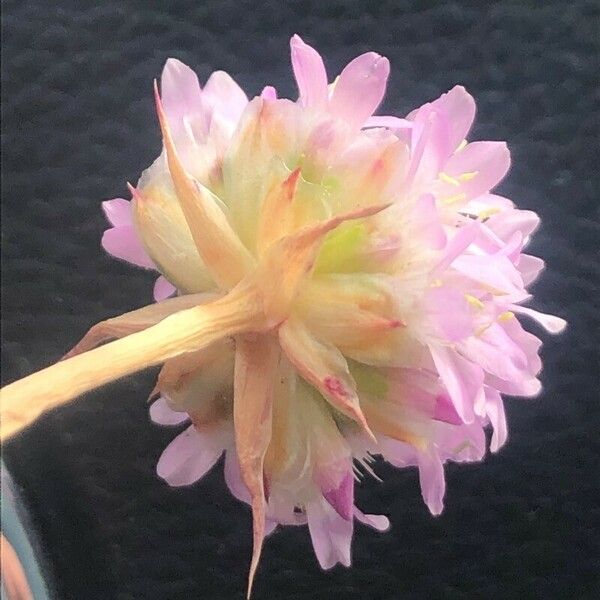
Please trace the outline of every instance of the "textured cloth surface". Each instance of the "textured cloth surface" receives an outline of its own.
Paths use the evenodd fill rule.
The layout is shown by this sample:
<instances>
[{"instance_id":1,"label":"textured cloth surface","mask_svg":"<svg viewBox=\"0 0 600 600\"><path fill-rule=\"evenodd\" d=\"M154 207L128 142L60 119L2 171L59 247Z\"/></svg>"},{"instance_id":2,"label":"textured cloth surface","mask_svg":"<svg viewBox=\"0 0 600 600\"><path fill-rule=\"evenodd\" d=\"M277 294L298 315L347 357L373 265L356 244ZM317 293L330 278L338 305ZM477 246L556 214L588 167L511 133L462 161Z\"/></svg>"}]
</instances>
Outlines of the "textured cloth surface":
<instances>
[{"instance_id":1,"label":"textured cloth surface","mask_svg":"<svg viewBox=\"0 0 600 600\"><path fill-rule=\"evenodd\" d=\"M447 467L446 510L433 519L421 500L416 471L375 466L384 483L366 481L357 492L360 507L389 515L393 529L384 535L357 526L353 549L353 568L322 573L314 557L306 528L287 528L268 538L255 589L255 599L592 598L600 587L600 414L597 355L600 101L598 91L600 8L598 1L433 2L420 0L296 2L197 1L149 2L33 1L3 2L2 379L5 384L57 360L94 322L150 302L153 276L108 258L99 247L104 224L99 201L126 194L125 181L134 181L158 153L160 143L150 87L167 57L177 57L195 68L203 81L217 67L229 71L251 95L270 82L284 95L295 97L287 50L289 36L297 31L322 52L332 74L359 53L370 48L390 57L393 71L383 112L400 115L461 82L478 100L478 120L472 138L507 140L513 156L513 169L499 190L523 207L539 211L543 224L532 245L533 253L545 257L548 268L534 288L537 308L563 316L571 322L564 336L544 336L544 392L537 400L508 400L509 444L482 464ZM220 465L196 486L172 491L153 471L159 454L176 432L150 424L145 404L155 371L112 384L46 416L5 447L4 457L27 500L54 573L57 599L242 599L251 549L251 512L227 493Z\"/></svg>"}]
</instances>

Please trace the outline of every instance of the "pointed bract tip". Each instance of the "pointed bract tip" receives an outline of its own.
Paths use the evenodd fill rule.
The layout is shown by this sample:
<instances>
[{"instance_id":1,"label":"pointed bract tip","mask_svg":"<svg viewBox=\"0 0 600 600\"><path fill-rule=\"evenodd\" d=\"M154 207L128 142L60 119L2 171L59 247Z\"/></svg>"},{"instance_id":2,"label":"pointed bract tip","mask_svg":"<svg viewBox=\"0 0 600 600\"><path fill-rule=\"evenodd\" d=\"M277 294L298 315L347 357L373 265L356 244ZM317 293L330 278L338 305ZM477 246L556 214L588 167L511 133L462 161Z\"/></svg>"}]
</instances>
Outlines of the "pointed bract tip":
<instances>
[{"instance_id":1,"label":"pointed bract tip","mask_svg":"<svg viewBox=\"0 0 600 600\"><path fill-rule=\"evenodd\" d=\"M292 49L296 46L301 45L305 44L304 43L303 39L297 34L295 34L291 37L290 41L290 45Z\"/></svg>"},{"instance_id":2,"label":"pointed bract tip","mask_svg":"<svg viewBox=\"0 0 600 600\"><path fill-rule=\"evenodd\" d=\"M130 182L127 182L127 186L130 193L133 199L140 201L143 199L142 195L139 189L131 184Z\"/></svg>"}]
</instances>

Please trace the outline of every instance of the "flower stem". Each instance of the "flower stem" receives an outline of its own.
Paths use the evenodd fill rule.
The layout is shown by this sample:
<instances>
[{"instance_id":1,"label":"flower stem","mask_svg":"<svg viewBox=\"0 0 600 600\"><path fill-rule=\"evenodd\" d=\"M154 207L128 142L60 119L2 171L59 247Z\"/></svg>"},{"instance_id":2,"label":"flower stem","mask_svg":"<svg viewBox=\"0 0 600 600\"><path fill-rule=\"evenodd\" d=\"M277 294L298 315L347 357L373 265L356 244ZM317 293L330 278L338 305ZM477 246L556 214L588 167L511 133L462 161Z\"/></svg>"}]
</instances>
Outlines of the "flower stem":
<instances>
[{"instance_id":1,"label":"flower stem","mask_svg":"<svg viewBox=\"0 0 600 600\"><path fill-rule=\"evenodd\" d=\"M34 422L43 412L69 402L78 396L99 386L188 352L199 350L222 338L249 331L257 331L264 328L264 321L255 294L250 290L236 288L226 296L213 302L177 312L149 328L55 364L4 387L0 393L1 420L0 425L0 440L3 441Z\"/></svg>"}]
</instances>

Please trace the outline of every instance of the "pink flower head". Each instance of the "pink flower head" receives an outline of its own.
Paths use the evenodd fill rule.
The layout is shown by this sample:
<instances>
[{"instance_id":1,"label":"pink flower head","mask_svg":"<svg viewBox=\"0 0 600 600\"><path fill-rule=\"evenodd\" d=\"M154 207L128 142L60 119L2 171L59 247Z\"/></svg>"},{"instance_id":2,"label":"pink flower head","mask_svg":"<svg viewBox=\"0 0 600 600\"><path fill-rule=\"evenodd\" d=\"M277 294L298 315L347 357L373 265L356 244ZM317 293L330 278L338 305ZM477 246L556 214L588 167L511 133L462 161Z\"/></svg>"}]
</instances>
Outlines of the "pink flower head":
<instances>
[{"instance_id":1,"label":"pink flower head","mask_svg":"<svg viewBox=\"0 0 600 600\"><path fill-rule=\"evenodd\" d=\"M307 525L318 561L324 569L351 563L351 542L355 520L383 532L390 524L385 516L363 514L355 505L353 485L369 472L376 454L398 467L417 466L424 501L435 516L443 510L445 462L481 461L486 451L485 427L492 427L491 450L495 453L506 441L507 425L501 393L530 397L540 392L540 341L522 327L520 319L534 319L553 334L563 329L565 321L522 305L531 297L526 289L540 271L544 262L523 252L540 220L492 191L509 170L510 154L504 142L467 141L475 115L475 101L460 85L402 118L373 115L384 96L390 62L372 51L355 58L331 82L319 54L296 35L291 39L291 60L299 92L298 100L281 99L270 85L251 101L227 73L214 72L202 88L195 74L178 60L168 59L156 97L164 150L132 189L133 200L114 199L102 205L112 228L104 232L103 247L116 257L161 273L154 295L163 300L177 290L179 296L97 325L72 352L77 354L110 337L138 335L145 358L133 357L128 372L147 364L162 364L149 414L156 423L169 426L189 424L163 452L156 471L173 487L198 481L225 453L225 479L233 495L253 508L254 535L250 586L265 537L280 525Z\"/></svg>"}]
</instances>

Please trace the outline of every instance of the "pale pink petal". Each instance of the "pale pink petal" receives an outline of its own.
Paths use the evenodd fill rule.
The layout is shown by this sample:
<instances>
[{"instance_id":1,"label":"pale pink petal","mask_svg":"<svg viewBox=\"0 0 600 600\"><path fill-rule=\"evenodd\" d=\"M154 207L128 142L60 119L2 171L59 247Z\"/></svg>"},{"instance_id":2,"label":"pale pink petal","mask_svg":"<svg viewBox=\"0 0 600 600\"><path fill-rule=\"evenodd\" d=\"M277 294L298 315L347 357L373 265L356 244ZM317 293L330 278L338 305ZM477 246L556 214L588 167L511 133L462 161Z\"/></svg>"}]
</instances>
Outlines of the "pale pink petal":
<instances>
[{"instance_id":1,"label":"pale pink petal","mask_svg":"<svg viewBox=\"0 0 600 600\"><path fill-rule=\"evenodd\" d=\"M442 394L437 397L433 417L436 420L455 425L461 425L462 421L455 409L453 404L447 394Z\"/></svg>"},{"instance_id":2,"label":"pale pink petal","mask_svg":"<svg viewBox=\"0 0 600 600\"><path fill-rule=\"evenodd\" d=\"M529 296L525 290L523 281L518 270L509 258L498 253L484 256L465 254L457 257L452 263L452 268L481 285L485 289L497 294L504 294L515 302L522 301Z\"/></svg>"},{"instance_id":3,"label":"pale pink petal","mask_svg":"<svg viewBox=\"0 0 600 600\"><path fill-rule=\"evenodd\" d=\"M151 420L155 423L161 425L175 426L183 423L189 419L188 413L184 412L176 412L170 408L166 399L161 396L150 406L149 412Z\"/></svg>"},{"instance_id":4,"label":"pale pink petal","mask_svg":"<svg viewBox=\"0 0 600 600\"><path fill-rule=\"evenodd\" d=\"M460 351L466 358L479 365L487 372L505 380L518 381L528 376L527 370L528 363L527 358L523 350L508 336L503 327L496 323L492 323L479 335L472 336L460 344Z\"/></svg>"},{"instance_id":5,"label":"pale pink petal","mask_svg":"<svg viewBox=\"0 0 600 600\"><path fill-rule=\"evenodd\" d=\"M277 99L277 93L276 89L272 86L265 86L260 94L261 98L269 100L273 100Z\"/></svg>"},{"instance_id":6,"label":"pale pink petal","mask_svg":"<svg viewBox=\"0 0 600 600\"><path fill-rule=\"evenodd\" d=\"M449 147L453 150L457 148L467 136L474 120L476 109L475 102L472 96L467 92L463 86L457 85L439 98L431 103L432 107L444 115L448 124L448 141Z\"/></svg>"},{"instance_id":7,"label":"pale pink petal","mask_svg":"<svg viewBox=\"0 0 600 600\"><path fill-rule=\"evenodd\" d=\"M134 226L122 226L106 230L103 235L102 240L102 247L110 254L116 257L144 268L154 269L155 265L146 252L140 241Z\"/></svg>"},{"instance_id":8,"label":"pale pink petal","mask_svg":"<svg viewBox=\"0 0 600 600\"><path fill-rule=\"evenodd\" d=\"M197 76L193 70L177 59L169 58L166 62L161 77L161 97L163 106L168 119L172 127L177 127L181 119L185 116L189 118L197 115L202 111L201 90Z\"/></svg>"},{"instance_id":9,"label":"pale pink petal","mask_svg":"<svg viewBox=\"0 0 600 600\"><path fill-rule=\"evenodd\" d=\"M502 327L506 333L513 341L525 354L527 362L527 370L532 376L537 374L541 371L542 363L539 355L539 351L542 344L540 339L534 335L524 330L516 317L502 323Z\"/></svg>"},{"instance_id":10,"label":"pale pink petal","mask_svg":"<svg viewBox=\"0 0 600 600\"><path fill-rule=\"evenodd\" d=\"M153 292L154 298L157 302L164 300L174 295L177 290L177 288L170 283L165 277L161 275L157 279L155 283Z\"/></svg>"},{"instance_id":11,"label":"pale pink petal","mask_svg":"<svg viewBox=\"0 0 600 600\"><path fill-rule=\"evenodd\" d=\"M354 517L359 521L364 524L381 532L387 531L390 527L390 521L385 515L367 514L363 513L362 511L355 506L353 510Z\"/></svg>"},{"instance_id":12,"label":"pale pink petal","mask_svg":"<svg viewBox=\"0 0 600 600\"><path fill-rule=\"evenodd\" d=\"M350 469L342 479L338 487L328 490L323 490L323 496L342 518L349 520L352 519L352 511L354 503L354 479L352 471Z\"/></svg>"},{"instance_id":13,"label":"pale pink petal","mask_svg":"<svg viewBox=\"0 0 600 600\"><path fill-rule=\"evenodd\" d=\"M517 263L517 267L523 280L524 285L528 286L530 284L535 281L545 267L545 264L543 260L537 257L525 254L521 254Z\"/></svg>"},{"instance_id":14,"label":"pale pink petal","mask_svg":"<svg viewBox=\"0 0 600 600\"><path fill-rule=\"evenodd\" d=\"M525 315L533 319L543 326L547 331L553 334L561 333L565 328L567 324L566 320L556 316L540 312L530 308L517 305L511 305L510 308L513 312Z\"/></svg>"},{"instance_id":15,"label":"pale pink petal","mask_svg":"<svg viewBox=\"0 0 600 600\"><path fill-rule=\"evenodd\" d=\"M385 460L394 466L401 468L409 466L418 466L418 451L415 447L403 442L395 440L383 435L377 435L378 446Z\"/></svg>"},{"instance_id":16,"label":"pale pink petal","mask_svg":"<svg viewBox=\"0 0 600 600\"><path fill-rule=\"evenodd\" d=\"M388 59L373 52L368 52L354 59L342 71L334 88L330 103L330 111L336 116L347 121L351 126L362 127L366 121L373 113L379 105L384 95L390 68Z\"/></svg>"},{"instance_id":17,"label":"pale pink petal","mask_svg":"<svg viewBox=\"0 0 600 600\"><path fill-rule=\"evenodd\" d=\"M442 513L443 507L443 500L445 493L445 481L443 464L436 452L430 452L428 453L419 453L419 459L418 463L420 484L422 496L432 515L436 516Z\"/></svg>"},{"instance_id":18,"label":"pale pink petal","mask_svg":"<svg viewBox=\"0 0 600 600\"><path fill-rule=\"evenodd\" d=\"M274 532L278 525L278 522L274 520L267 518L265 520L265 533L264 531L265 537L266 537L270 535Z\"/></svg>"},{"instance_id":19,"label":"pale pink petal","mask_svg":"<svg viewBox=\"0 0 600 600\"><path fill-rule=\"evenodd\" d=\"M466 213L478 215L482 212L485 214L500 210L509 210L514 208L514 203L509 199L493 194L484 194L471 199L463 208Z\"/></svg>"},{"instance_id":20,"label":"pale pink petal","mask_svg":"<svg viewBox=\"0 0 600 600\"><path fill-rule=\"evenodd\" d=\"M307 515L309 529L316 557L323 569L329 569L339 563L349 568L351 561L350 553L353 530L353 520L343 519L327 502L316 500L307 504Z\"/></svg>"},{"instance_id":21,"label":"pale pink petal","mask_svg":"<svg viewBox=\"0 0 600 600\"><path fill-rule=\"evenodd\" d=\"M445 165L444 173L459 180L464 174L472 174L471 178L461 183L459 187L449 186L450 192L455 193L460 192L465 193L470 199L487 192L500 182L506 174L510 165L510 154L505 142L482 142L471 142L462 150L454 154Z\"/></svg>"},{"instance_id":22,"label":"pale pink petal","mask_svg":"<svg viewBox=\"0 0 600 600\"><path fill-rule=\"evenodd\" d=\"M102 208L105 215L110 224L114 227L127 226L133 225L132 206L128 200L121 198L116 198L102 202Z\"/></svg>"},{"instance_id":23,"label":"pale pink petal","mask_svg":"<svg viewBox=\"0 0 600 600\"><path fill-rule=\"evenodd\" d=\"M248 99L245 93L229 74L223 71L215 71L209 77L202 92L202 101L223 119L236 125L248 103Z\"/></svg>"},{"instance_id":24,"label":"pale pink petal","mask_svg":"<svg viewBox=\"0 0 600 600\"><path fill-rule=\"evenodd\" d=\"M452 342L460 340L471 334L474 326L470 307L465 297L464 293L452 288L444 286L445 287L432 287L427 290L424 298L423 305L427 318L429 328L428 334L442 340Z\"/></svg>"},{"instance_id":25,"label":"pale pink petal","mask_svg":"<svg viewBox=\"0 0 600 600\"><path fill-rule=\"evenodd\" d=\"M235 498L250 505L251 499L250 494L242 479L240 465L235 450L228 450L226 453L224 468L224 476L227 486Z\"/></svg>"},{"instance_id":26,"label":"pale pink petal","mask_svg":"<svg viewBox=\"0 0 600 600\"><path fill-rule=\"evenodd\" d=\"M501 239L506 242L517 232L520 232L524 238L532 234L539 225L540 219L534 211L513 209L500 212L491 216L486 222L486 226L490 229Z\"/></svg>"},{"instance_id":27,"label":"pale pink petal","mask_svg":"<svg viewBox=\"0 0 600 600\"><path fill-rule=\"evenodd\" d=\"M179 486L190 485L204 476L214 465L224 451L224 446L220 435L212 433L199 433L196 428L192 425L172 441L163 452L157 464L157 474L172 486Z\"/></svg>"},{"instance_id":28,"label":"pale pink petal","mask_svg":"<svg viewBox=\"0 0 600 600\"><path fill-rule=\"evenodd\" d=\"M486 412L493 429L490 445L491 452L496 452L505 444L507 437L507 426L504 407L502 399L499 393L495 390L486 387Z\"/></svg>"},{"instance_id":29,"label":"pale pink petal","mask_svg":"<svg viewBox=\"0 0 600 600\"><path fill-rule=\"evenodd\" d=\"M445 232L438 214L435 198L432 194L426 194L420 197L413 211L414 215L412 221L420 236L422 236L425 243L433 249L438 250L444 248L447 240Z\"/></svg>"},{"instance_id":30,"label":"pale pink petal","mask_svg":"<svg viewBox=\"0 0 600 600\"><path fill-rule=\"evenodd\" d=\"M446 425L440 428L435 439L435 444L440 458L444 461L450 460L454 462L467 462L480 461L485 454L486 448L486 439L481 420L477 420L470 424L464 424L458 427ZM486 400L485 395L482 395L482 401L483 409L482 414L485 418L485 406Z\"/></svg>"},{"instance_id":31,"label":"pale pink petal","mask_svg":"<svg viewBox=\"0 0 600 600\"><path fill-rule=\"evenodd\" d=\"M501 392L506 394L530 397L537 395L541 390L541 384L536 376L540 372L542 365L539 355L539 350L541 346L541 341L535 336L524 330L516 317L502 323L502 326L507 334L514 342L525 354L527 361L527 365L524 371L525 375L518 379L512 380L505 380L493 375L486 376L486 383Z\"/></svg>"},{"instance_id":32,"label":"pale pink petal","mask_svg":"<svg viewBox=\"0 0 600 600\"><path fill-rule=\"evenodd\" d=\"M411 153L411 162L407 177L408 182L416 186L418 191L426 185L425 189L437 178L439 173L444 167L453 150L449 142L449 124L446 117L443 113L434 110L431 105L424 105L414 116L414 123L410 139Z\"/></svg>"},{"instance_id":33,"label":"pale pink petal","mask_svg":"<svg viewBox=\"0 0 600 600\"><path fill-rule=\"evenodd\" d=\"M430 346L430 351L436 367L453 403L457 413L464 423L471 423L474 418L474 407L479 397L483 392L483 373L480 367L465 359L452 349L441 347Z\"/></svg>"},{"instance_id":34,"label":"pale pink petal","mask_svg":"<svg viewBox=\"0 0 600 600\"><path fill-rule=\"evenodd\" d=\"M475 221L465 226L461 227L454 236L447 243L439 262L434 269L434 272L440 273L447 269L453 262L453 261L465 251L476 238L479 233L480 223Z\"/></svg>"},{"instance_id":35,"label":"pale pink petal","mask_svg":"<svg viewBox=\"0 0 600 600\"><path fill-rule=\"evenodd\" d=\"M305 43L298 35L294 35L290 41L291 57L294 74L299 91L299 101L304 106L309 106L319 108L325 108L328 100L327 74L321 57L317 51Z\"/></svg>"}]
</instances>

